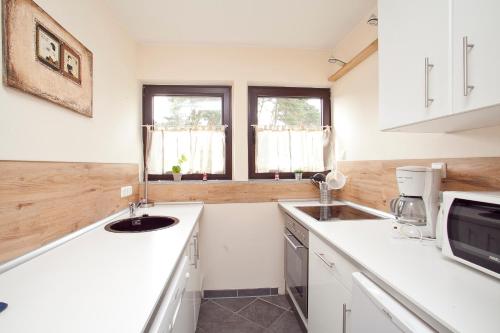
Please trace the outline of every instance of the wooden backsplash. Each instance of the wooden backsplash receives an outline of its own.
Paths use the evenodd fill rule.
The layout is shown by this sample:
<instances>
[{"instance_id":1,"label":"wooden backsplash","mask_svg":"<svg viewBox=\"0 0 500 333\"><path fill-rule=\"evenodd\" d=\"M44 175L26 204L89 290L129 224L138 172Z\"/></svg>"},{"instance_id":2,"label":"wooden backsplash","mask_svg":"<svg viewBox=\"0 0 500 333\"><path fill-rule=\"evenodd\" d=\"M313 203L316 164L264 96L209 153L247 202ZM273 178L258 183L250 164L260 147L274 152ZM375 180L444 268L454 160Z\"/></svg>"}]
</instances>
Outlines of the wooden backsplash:
<instances>
[{"instance_id":1,"label":"wooden backsplash","mask_svg":"<svg viewBox=\"0 0 500 333\"><path fill-rule=\"evenodd\" d=\"M318 189L307 181L300 182L282 181L277 182L273 181L239 181L229 182L225 181L217 182L204 182L186 182L162 184L149 183L149 195L151 200L159 202L164 201L202 201L206 203L243 203L266 202L276 201L280 199L292 199L315 198L319 196Z\"/></svg>"},{"instance_id":2,"label":"wooden backsplash","mask_svg":"<svg viewBox=\"0 0 500 333\"><path fill-rule=\"evenodd\" d=\"M0 161L0 262L17 257L101 219L126 207L129 201L137 200L138 186L138 166L134 164L69 163L44 162L6 161ZM134 196L120 199L120 187L125 185L132 185L134 189Z\"/></svg>"},{"instance_id":3,"label":"wooden backsplash","mask_svg":"<svg viewBox=\"0 0 500 333\"><path fill-rule=\"evenodd\" d=\"M107 216L126 207L128 202L138 199L138 166L133 164L67 163L41 162L0 161L0 262L11 259L28 252ZM429 166L433 162L447 162L447 179L442 182L442 190L491 191L495 190L500 191L500 157L484 158L434 159L367 161L339 161L339 167L349 178L345 188L336 194L337 197L387 211L390 199L398 195L395 173L396 166L417 165ZM267 202L286 199L314 198L318 196L318 190L307 182L256 182L187 183L150 184L150 198L156 201L203 201L207 203L261 202ZM123 199L120 198L120 186L133 185L135 196Z\"/></svg>"},{"instance_id":4,"label":"wooden backsplash","mask_svg":"<svg viewBox=\"0 0 500 333\"><path fill-rule=\"evenodd\" d=\"M389 212L389 201L399 195L395 173L397 167L413 165L430 167L432 162L447 162L447 178L442 181L441 190L446 191L454 190L461 191L500 191L500 157L487 157L485 158L466 158L432 159L392 160L352 161L340 161L338 165L340 170L349 177L345 188L338 193L337 197Z\"/></svg>"}]
</instances>

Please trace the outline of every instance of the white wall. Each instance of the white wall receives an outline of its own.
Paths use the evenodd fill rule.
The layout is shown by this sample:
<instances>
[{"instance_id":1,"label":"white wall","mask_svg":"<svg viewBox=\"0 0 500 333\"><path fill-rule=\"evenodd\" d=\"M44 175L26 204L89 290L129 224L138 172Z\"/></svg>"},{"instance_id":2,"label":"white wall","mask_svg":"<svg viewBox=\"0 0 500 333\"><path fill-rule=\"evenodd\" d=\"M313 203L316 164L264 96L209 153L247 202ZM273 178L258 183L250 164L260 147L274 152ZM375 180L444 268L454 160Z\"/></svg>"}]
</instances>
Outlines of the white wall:
<instances>
[{"instance_id":1,"label":"white wall","mask_svg":"<svg viewBox=\"0 0 500 333\"><path fill-rule=\"evenodd\" d=\"M140 115L138 111L140 104L140 96L135 75L136 64L135 43L128 36L108 8L100 0L73 1L53 0L38 0L36 3L93 52L94 118L88 118L39 98L21 92L4 85L0 86L0 160L28 160L49 161L138 163L140 159Z\"/></svg>"},{"instance_id":2,"label":"white wall","mask_svg":"<svg viewBox=\"0 0 500 333\"><path fill-rule=\"evenodd\" d=\"M204 275L204 289L209 290L278 287L280 293L284 293L284 254L283 231L284 218L278 207L277 203L255 203L251 204L211 204L205 205L200 225L200 253Z\"/></svg>"},{"instance_id":3,"label":"white wall","mask_svg":"<svg viewBox=\"0 0 500 333\"><path fill-rule=\"evenodd\" d=\"M414 158L476 157L500 156L500 126L492 127L449 134L432 134L390 133L378 131L378 55L374 54L333 85L334 122L337 135L337 155L340 159L347 160L409 159ZM338 44L333 53L342 60L351 58L376 38L376 29L366 24L364 20Z\"/></svg>"},{"instance_id":4,"label":"white wall","mask_svg":"<svg viewBox=\"0 0 500 333\"><path fill-rule=\"evenodd\" d=\"M249 47L205 46L170 46L151 44L140 44L138 48L138 77L143 83L170 84L223 84L232 86L233 162L233 180L248 180L247 157L247 86L252 85L294 86L309 87L331 87L327 79L333 68L327 62L329 53L325 51L314 50L261 48Z\"/></svg>"},{"instance_id":5,"label":"white wall","mask_svg":"<svg viewBox=\"0 0 500 333\"><path fill-rule=\"evenodd\" d=\"M327 61L329 55L327 51L246 47L171 45L142 44L138 46L138 77L143 83L166 84L223 84L232 86L233 163L233 180L248 180L247 157L247 86L252 85L295 86L304 87L331 87L327 79L333 68ZM276 203L259 203L257 204L232 204L206 205L201 220L201 252L205 277L204 290L278 287L284 293L283 262L283 217Z\"/></svg>"}]
</instances>

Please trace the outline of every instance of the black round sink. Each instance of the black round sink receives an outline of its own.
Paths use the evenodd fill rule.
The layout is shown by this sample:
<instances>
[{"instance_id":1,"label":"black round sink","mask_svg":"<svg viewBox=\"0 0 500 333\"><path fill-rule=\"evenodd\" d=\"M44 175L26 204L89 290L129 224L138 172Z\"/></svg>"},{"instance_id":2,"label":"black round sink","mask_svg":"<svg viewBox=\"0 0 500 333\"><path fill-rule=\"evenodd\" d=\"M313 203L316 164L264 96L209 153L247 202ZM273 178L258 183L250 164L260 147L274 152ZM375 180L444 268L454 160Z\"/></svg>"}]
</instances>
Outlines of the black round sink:
<instances>
[{"instance_id":1,"label":"black round sink","mask_svg":"<svg viewBox=\"0 0 500 333\"><path fill-rule=\"evenodd\" d=\"M174 217L154 216L142 215L144 216L129 218L113 222L105 226L105 230L112 232L123 233L131 233L152 231L162 229L173 226L180 221Z\"/></svg>"}]
</instances>

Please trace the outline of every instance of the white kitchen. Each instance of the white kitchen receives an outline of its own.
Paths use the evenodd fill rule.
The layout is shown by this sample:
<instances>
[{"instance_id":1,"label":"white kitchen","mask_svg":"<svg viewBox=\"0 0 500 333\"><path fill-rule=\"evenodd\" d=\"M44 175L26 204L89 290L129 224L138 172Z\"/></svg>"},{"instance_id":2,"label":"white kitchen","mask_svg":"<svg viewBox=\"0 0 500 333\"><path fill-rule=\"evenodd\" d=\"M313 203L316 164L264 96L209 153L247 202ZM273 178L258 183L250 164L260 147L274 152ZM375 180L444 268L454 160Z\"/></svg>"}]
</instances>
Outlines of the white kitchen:
<instances>
[{"instance_id":1,"label":"white kitchen","mask_svg":"<svg viewBox=\"0 0 500 333\"><path fill-rule=\"evenodd\" d=\"M0 332L241 333L353 333L500 332L500 39L499 2L492 0L310 0L212 0L202 1L142 0L2 0L2 82L0 96Z\"/></svg>"}]
</instances>

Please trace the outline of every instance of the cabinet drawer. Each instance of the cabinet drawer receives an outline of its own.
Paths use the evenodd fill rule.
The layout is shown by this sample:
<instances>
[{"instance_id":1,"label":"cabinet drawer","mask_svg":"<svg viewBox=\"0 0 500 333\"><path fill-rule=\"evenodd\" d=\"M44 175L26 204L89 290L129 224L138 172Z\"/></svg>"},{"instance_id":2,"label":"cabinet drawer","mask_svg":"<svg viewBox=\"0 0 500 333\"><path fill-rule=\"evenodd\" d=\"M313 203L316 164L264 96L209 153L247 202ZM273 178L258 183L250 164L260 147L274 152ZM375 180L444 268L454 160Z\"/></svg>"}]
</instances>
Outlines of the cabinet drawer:
<instances>
[{"instance_id":1,"label":"cabinet drawer","mask_svg":"<svg viewBox=\"0 0 500 333\"><path fill-rule=\"evenodd\" d=\"M350 291L352 291L352 273L361 271L358 267L319 238L311 233L309 235L309 247L310 255L319 257L337 279Z\"/></svg>"}]
</instances>

